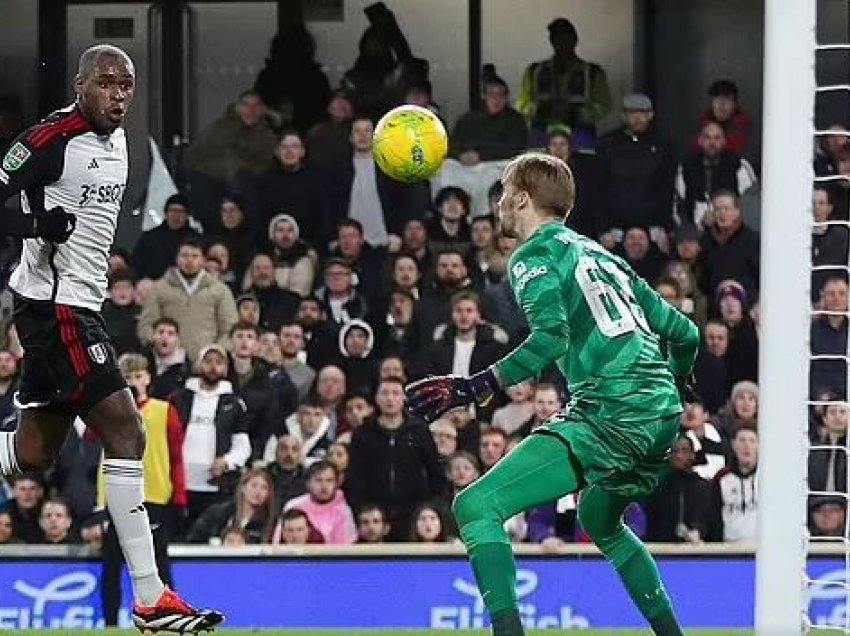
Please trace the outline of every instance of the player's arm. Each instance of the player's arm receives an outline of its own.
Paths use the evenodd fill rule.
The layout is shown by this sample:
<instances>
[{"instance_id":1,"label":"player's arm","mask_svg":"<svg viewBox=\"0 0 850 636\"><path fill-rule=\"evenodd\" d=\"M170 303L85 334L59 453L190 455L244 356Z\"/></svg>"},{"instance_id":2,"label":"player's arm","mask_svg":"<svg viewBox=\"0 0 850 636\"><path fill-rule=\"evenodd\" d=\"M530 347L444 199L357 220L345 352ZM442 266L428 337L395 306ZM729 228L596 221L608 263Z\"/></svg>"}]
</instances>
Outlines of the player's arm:
<instances>
[{"instance_id":1,"label":"player's arm","mask_svg":"<svg viewBox=\"0 0 850 636\"><path fill-rule=\"evenodd\" d=\"M670 369L674 376L681 377L690 375L698 353L700 342L699 329L688 317L668 303L643 279L633 276L632 285L635 296L642 309L653 332L664 338L668 345L668 361Z\"/></svg>"},{"instance_id":2,"label":"player's arm","mask_svg":"<svg viewBox=\"0 0 850 636\"><path fill-rule=\"evenodd\" d=\"M61 208L46 210L37 202L30 202L32 208L29 212L5 206L6 201L16 195L31 188L56 181L61 174L64 150L62 145L58 140L49 142L43 146L36 146L27 139L29 132L25 132L12 144L4 156L0 169L0 235L28 238L40 237L55 242L64 242L74 229L75 217Z\"/></svg>"}]
</instances>

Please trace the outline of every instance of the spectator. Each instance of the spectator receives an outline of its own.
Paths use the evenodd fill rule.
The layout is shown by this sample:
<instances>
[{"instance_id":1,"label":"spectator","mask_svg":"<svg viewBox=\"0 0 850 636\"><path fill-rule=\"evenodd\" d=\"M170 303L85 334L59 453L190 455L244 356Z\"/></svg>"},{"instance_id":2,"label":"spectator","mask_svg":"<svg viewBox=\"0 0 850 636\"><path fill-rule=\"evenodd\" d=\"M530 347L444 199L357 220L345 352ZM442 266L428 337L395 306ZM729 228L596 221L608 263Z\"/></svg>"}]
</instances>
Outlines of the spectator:
<instances>
[{"instance_id":1,"label":"spectator","mask_svg":"<svg viewBox=\"0 0 850 636\"><path fill-rule=\"evenodd\" d=\"M44 494L44 483L42 477L35 473L22 473L11 477L12 497L1 509L10 514L15 532L15 537L25 543L38 543L42 541L43 533L39 524L39 520Z\"/></svg>"},{"instance_id":2,"label":"spectator","mask_svg":"<svg viewBox=\"0 0 850 636\"><path fill-rule=\"evenodd\" d=\"M623 98L623 126L601 138L599 151L602 165L605 214L609 226L600 241L611 250L620 234L636 224L649 229L653 240L666 252L666 231L673 227L671 204L675 171L672 149L669 143L653 126L654 111L651 99L644 94L632 93Z\"/></svg>"},{"instance_id":3,"label":"spectator","mask_svg":"<svg viewBox=\"0 0 850 636\"><path fill-rule=\"evenodd\" d=\"M725 467L728 450L725 441L715 426L711 423L709 414L701 403L695 402L686 406L682 416L682 427L691 441L693 449L700 461L695 461L693 471L705 480L711 480L719 471Z\"/></svg>"},{"instance_id":4,"label":"spectator","mask_svg":"<svg viewBox=\"0 0 850 636\"><path fill-rule=\"evenodd\" d=\"M413 355L412 347L415 330L413 323L415 305L416 301L411 291L402 289L395 289L390 293L387 314L385 319L386 327L381 339L383 344L382 354L410 361Z\"/></svg>"},{"instance_id":5,"label":"spectator","mask_svg":"<svg viewBox=\"0 0 850 636\"><path fill-rule=\"evenodd\" d=\"M330 420L330 436L334 437L339 427L339 408L347 391L347 377L340 368L334 365L328 365L320 370L317 376L315 390L325 414Z\"/></svg>"},{"instance_id":6,"label":"spectator","mask_svg":"<svg viewBox=\"0 0 850 636\"><path fill-rule=\"evenodd\" d=\"M445 500L446 505L450 505L459 492L478 479L482 475L479 459L474 455L466 451L460 450L452 455L448 460L447 472L448 484L447 496Z\"/></svg>"},{"instance_id":7,"label":"spectator","mask_svg":"<svg viewBox=\"0 0 850 636\"><path fill-rule=\"evenodd\" d=\"M409 293L413 300L418 300L420 296L420 292L419 288L422 280L422 273L418 261L412 255L405 253L400 253L393 257L391 263L391 281L392 289Z\"/></svg>"},{"instance_id":8,"label":"spectator","mask_svg":"<svg viewBox=\"0 0 850 636\"><path fill-rule=\"evenodd\" d=\"M247 543L246 533L240 528L232 526L227 526L222 532L221 541L221 545L225 547L244 547Z\"/></svg>"},{"instance_id":9,"label":"spectator","mask_svg":"<svg viewBox=\"0 0 850 636\"><path fill-rule=\"evenodd\" d=\"M749 115L740 107L738 89L732 81L726 80L717 80L710 85L708 92L710 99L709 108L700 115L698 122L700 128L710 122L718 124L723 128L727 150L740 155L745 154L749 148L749 138L751 121ZM697 146L700 141L695 138L692 145Z\"/></svg>"},{"instance_id":10,"label":"spectator","mask_svg":"<svg viewBox=\"0 0 850 636\"><path fill-rule=\"evenodd\" d=\"M504 456L507 446L508 436L503 430L490 426L481 432L478 453L478 457L484 473L491 468Z\"/></svg>"},{"instance_id":11,"label":"spectator","mask_svg":"<svg viewBox=\"0 0 850 636\"><path fill-rule=\"evenodd\" d=\"M507 260L498 248L496 237L496 217L491 214L478 216L473 218L470 224L471 248L470 253L472 277L475 281L475 286L482 290L487 286L499 283L506 274Z\"/></svg>"},{"instance_id":12,"label":"spectator","mask_svg":"<svg viewBox=\"0 0 850 636\"><path fill-rule=\"evenodd\" d=\"M186 238L200 239L200 234L191 227L189 222L191 214L187 198L180 194L173 194L166 202L164 208L164 220L156 227L143 233L136 244L133 254L132 263L135 274L141 278L159 279L167 270L174 263L178 248Z\"/></svg>"},{"instance_id":13,"label":"spectator","mask_svg":"<svg viewBox=\"0 0 850 636\"><path fill-rule=\"evenodd\" d=\"M404 88L404 94L402 100L403 104L418 106L422 108L426 108L439 117L441 116L439 105L434 102L433 97L433 90L432 83L426 79L414 79L407 82Z\"/></svg>"},{"instance_id":14,"label":"spectator","mask_svg":"<svg viewBox=\"0 0 850 636\"><path fill-rule=\"evenodd\" d=\"M271 40L269 56L265 60L265 65L257 77L254 88L268 107L286 115L285 123L304 133L318 122L331 90L328 79L321 65L315 60L316 42L302 20L292 20Z\"/></svg>"},{"instance_id":15,"label":"spectator","mask_svg":"<svg viewBox=\"0 0 850 636\"><path fill-rule=\"evenodd\" d=\"M136 281L134 294L136 304L143 307L147 301L154 284L154 281L148 278L142 278Z\"/></svg>"},{"instance_id":16,"label":"spectator","mask_svg":"<svg viewBox=\"0 0 850 636\"><path fill-rule=\"evenodd\" d=\"M283 397L277 394L271 382L269 366L256 355L258 349L259 331L255 326L247 323L237 323L231 331L231 343L230 356L232 361L229 378L237 396L243 401L248 423L248 432L252 451L251 460L261 459L268 440L277 439L283 432L282 419L294 410L297 400L293 386L291 395ZM282 412L282 405L290 410Z\"/></svg>"},{"instance_id":17,"label":"spectator","mask_svg":"<svg viewBox=\"0 0 850 636\"><path fill-rule=\"evenodd\" d=\"M726 190L718 190L711 195L713 214L712 222L703 234L698 265L700 272L699 287L708 296L713 295L720 282L729 279L738 280L751 295L759 287L759 263L760 245L759 234L743 225L739 198L734 192Z\"/></svg>"},{"instance_id":18,"label":"spectator","mask_svg":"<svg viewBox=\"0 0 850 636\"><path fill-rule=\"evenodd\" d=\"M483 77L483 108L468 111L457 120L451 138L451 155L467 166L473 166L483 161L496 161L509 159L525 150L528 139L528 128L524 117L510 106L508 85L493 71Z\"/></svg>"},{"instance_id":19,"label":"spectator","mask_svg":"<svg viewBox=\"0 0 850 636\"><path fill-rule=\"evenodd\" d=\"M722 126L713 122L707 122L701 126L698 144L698 150L692 151L678 167L675 184L679 222L684 223L692 223L698 226L711 227L714 223L713 207L717 204L713 201L715 193L722 191L739 197L746 193L756 182L755 173L750 163L738 154L727 149L725 136Z\"/></svg>"},{"instance_id":20,"label":"spectator","mask_svg":"<svg viewBox=\"0 0 850 636\"><path fill-rule=\"evenodd\" d=\"M813 443L817 447L832 447L809 450L808 475L808 488L813 491L847 493L847 462L848 442L847 438L848 418L848 407L846 403L836 402L825 406L822 418L823 426L818 439Z\"/></svg>"},{"instance_id":21,"label":"spectator","mask_svg":"<svg viewBox=\"0 0 850 636\"><path fill-rule=\"evenodd\" d=\"M215 240L208 244L205 251L205 257L204 268L209 274L213 275L228 286L232 293L238 292L239 285L240 281L234 268L231 261L231 254L227 245L223 241Z\"/></svg>"},{"instance_id":22,"label":"spectator","mask_svg":"<svg viewBox=\"0 0 850 636\"><path fill-rule=\"evenodd\" d=\"M273 543L289 545L297 545L320 544L325 542L323 537L310 521L306 513L298 509L292 508L282 513L278 522L278 526L280 529L280 536L272 540Z\"/></svg>"},{"instance_id":23,"label":"spectator","mask_svg":"<svg viewBox=\"0 0 850 636\"><path fill-rule=\"evenodd\" d=\"M589 147L595 139L597 126L611 110L611 98L605 71L598 65L581 59L575 54L579 39L574 25L566 18L558 18L548 25L549 39L554 51L554 57L530 64L523 75L521 88L517 100L517 109L529 118L533 145L541 144L550 125L562 125L572 130L577 147Z\"/></svg>"},{"instance_id":24,"label":"spectator","mask_svg":"<svg viewBox=\"0 0 850 636\"><path fill-rule=\"evenodd\" d=\"M743 286L736 281L727 280L720 283L715 295L721 319L729 329L729 345L725 358L727 366L730 385L742 380L756 381L758 377L758 331L750 315L746 312L747 294Z\"/></svg>"},{"instance_id":25,"label":"spectator","mask_svg":"<svg viewBox=\"0 0 850 636\"><path fill-rule=\"evenodd\" d=\"M301 300L296 318L297 322L301 325L305 342L306 362L314 369L319 369L333 360L337 345L337 336L335 324L328 320L327 309L326 305L316 297L306 297Z\"/></svg>"},{"instance_id":26,"label":"spectator","mask_svg":"<svg viewBox=\"0 0 850 636\"><path fill-rule=\"evenodd\" d=\"M0 350L0 424L16 416L17 411L14 401L14 396L17 390L19 380L18 367L18 361L12 352L5 350Z\"/></svg>"},{"instance_id":27,"label":"spectator","mask_svg":"<svg viewBox=\"0 0 850 636\"><path fill-rule=\"evenodd\" d=\"M674 443L670 460L671 470L645 504L648 525L646 539L651 542L677 543L682 542L698 544L707 538L712 495L711 485L694 471L696 455L692 438L681 434Z\"/></svg>"},{"instance_id":28,"label":"spectator","mask_svg":"<svg viewBox=\"0 0 850 636\"><path fill-rule=\"evenodd\" d=\"M570 167L576 186L575 190L576 198L571 212L565 223L577 232L592 238L598 238L608 229L602 206L602 178L601 163L596 153L582 152L574 152L569 128L561 126L550 126L547 132L546 152L562 160ZM498 186L494 193L499 192L490 206L497 208L498 200L501 195L501 182L497 182Z\"/></svg>"},{"instance_id":29,"label":"spectator","mask_svg":"<svg viewBox=\"0 0 850 636\"><path fill-rule=\"evenodd\" d=\"M351 466L346 483L348 497L355 510L368 503L376 502L387 510L392 531L391 540L397 541L405 539L416 506L437 496L443 489L445 479L433 440L427 428L405 416L403 385L399 380L385 379L379 385L376 397L378 415L354 432L351 443Z\"/></svg>"},{"instance_id":30,"label":"spectator","mask_svg":"<svg viewBox=\"0 0 850 636\"><path fill-rule=\"evenodd\" d=\"M360 508L357 518L357 530L358 536L357 543L364 544L375 544L384 543L390 532L391 528L387 520L385 511L379 505L366 504Z\"/></svg>"},{"instance_id":31,"label":"spectator","mask_svg":"<svg viewBox=\"0 0 850 636\"><path fill-rule=\"evenodd\" d=\"M820 291L820 313L812 318L810 333L810 346L813 357L826 355L843 356L847 355L848 323L848 285L844 276L836 275L827 279ZM835 392L845 400L847 395L846 364L841 358L834 360L812 360L810 371L810 393L815 395L823 391Z\"/></svg>"},{"instance_id":32,"label":"spectator","mask_svg":"<svg viewBox=\"0 0 850 636\"><path fill-rule=\"evenodd\" d=\"M840 496L816 496L810 498L809 508L810 514L809 528L812 537L827 537L838 538L847 536L846 523L846 500Z\"/></svg>"},{"instance_id":33,"label":"spectator","mask_svg":"<svg viewBox=\"0 0 850 636\"><path fill-rule=\"evenodd\" d=\"M307 493L285 503L284 510L299 509L306 513L310 522L321 534L326 544L338 545L353 544L357 538L357 532L352 511L347 502L343 491L339 488L338 475L335 467L327 461L318 461L307 468ZM275 539L279 536L280 528L275 533Z\"/></svg>"},{"instance_id":34,"label":"spectator","mask_svg":"<svg viewBox=\"0 0 850 636\"><path fill-rule=\"evenodd\" d=\"M540 383L535 386L533 396L533 408L531 417L526 420L525 423L516 430L516 436L523 438L530 434L543 424L551 417L559 412L563 407L563 401L556 386L550 383ZM495 434L494 439L499 436ZM482 446L484 438L482 435ZM482 460L483 458L483 448L482 450Z\"/></svg>"},{"instance_id":35,"label":"spectator","mask_svg":"<svg viewBox=\"0 0 850 636\"><path fill-rule=\"evenodd\" d=\"M835 123L827 127L828 134L821 136L816 143L815 150L814 168L816 176L833 176L839 173L838 167L840 156L844 155L848 147L848 129L840 123Z\"/></svg>"},{"instance_id":36,"label":"spectator","mask_svg":"<svg viewBox=\"0 0 850 636\"><path fill-rule=\"evenodd\" d=\"M264 469L254 468L244 473L239 479L235 494L230 500L221 502L209 507L193 525L187 537L189 543L217 543L226 528L240 528L244 533L247 544L269 543L276 519L275 498L274 488L271 479Z\"/></svg>"},{"instance_id":37,"label":"spectator","mask_svg":"<svg viewBox=\"0 0 850 636\"><path fill-rule=\"evenodd\" d=\"M208 232L215 235L214 240L223 242L229 250L230 260L236 280L241 282L251 255L255 250L256 237L246 217L245 202L241 197L225 196L218 203L218 222L214 223Z\"/></svg>"},{"instance_id":38,"label":"spectator","mask_svg":"<svg viewBox=\"0 0 850 636\"><path fill-rule=\"evenodd\" d=\"M348 443L338 441L331 444L328 449L327 458L330 463L335 467L338 477L338 482L340 487L344 486L345 481L350 463L350 456L348 447Z\"/></svg>"},{"instance_id":39,"label":"spectator","mask_svg":"<svg viewBox=\"0 0 850 636\"><path fill-rule=\"evenodd\" d=\"M106 325L106 329L117 354L133 351L138 351L142 348L137 337L137 323L140 307L135 304L134 292L135 290L132 276L128 270L117 270L109 276L109 297L103 305L102 310L102 316Z\"/></svg>"},{"instance_id":40,"label":"spectator","mask_svg":"<svg viewBox=\"0 0 850 636\"><path fill-rule=\"evenodd\" d=\"M339 357L337 364L347 376L347 390L357 393L373 394L378 377L378 363L373 352L375 340L372 328L364 321L356 319L344 324L340 330L338 339L339 347Z\"/></svg>"},{"instance_id":41,"label":"spectator","mask_svg":"<svg viewBox=\"0 0 850 636\"><path fill-rule=\"evenodd\" d=\"M439 190L436 195L434 204L437 210L437 214L427 227L431 251L438 254L447 249L459 249L465 252L471 247L471 235L468 221L470 201L470 197L463 189L453 186L448 186Z\"/></svg>"},{"instance_id":42,"label":"spectator","mask_svg":"<svg viewBox=\"0 0 850 636\"><path fill-rule=\"evenodd\" d=\"M356 290L363 295L370 309L381 305L385 294L382 284L387 251L382 247L374 247L365 241L363 225L355 219L348 218L340 221L337 227L336 246L331 252L331 256L345 261L357 274Z\"/></svg>"},{"instance_id":43,"label":"spectator","mask_svg":"<svg viewBox=\"0 0 850 636\"><path fill-rule=\"evenodd\" d=\"M307 243L300 238L300 227L294 217L288 214L276 214L269 223L268 236L271 246L271 254L274 265L275 279L279 287L297 294L302 297L309 295L313 287L315 271L316 253Z\"/></svg>"},{"instance_id":44,"label":"spectator","mask_svg":"<svg viewBox=\"0 0 850 636\"><path fill-rule=\"evenodd\" d=\"M296 411L286 419L286 427L289 434L298 440L301 446L301 462L306 465L310 465L325 458L331 442L329 433L331 421L317 396L312 396L300 403Z\"/></svg>"},{"instance_id":45,"label":"spectator","mask_svg":"<svg viewBox=\"0 0 850 636\"><path fill-rule=\"evenodd\" d=\"M402 240L402 248L403 252L414 257L419 265L419 269L423 278L427 277L431 273L434 262L434 256L431 251L430 246L427 228L425 222L420 219L411 219L405 224Z\"/></svg>"},{"instance_id":46,"label":"spectator","mask_svg":"<svg viewBox=\"0 0 850 636\"><path fill-rule=\"evenodd\" d=\"M188 379L184 387L177 390L171 399L177 410L184 429L183 455L186 475L186 486L188 497L188 522L193 522L211 505L220 502L235 490L239 474L252 454L248 430L249 424L243 403L233 392L232 384L226 378L228 374L228 361L226 349L213 343L201 351L198 364L199 376ZM210 536L219 536L221 528Z\"/></svg>"},{"instance_id":47,"label":"spectator","mask_svg":"<svg viewBox=\"0 0 850 636\"><path fill-rule=\"evenodd\" d=\"M277 282L273 258L267 254L259 253L252 258L249 273L251 283L247 291L256 297L260 306L260 324L263 328L277 331L283 323L290 321L295 317L301 298L299 294L288 289L280 287Z\"/></svg>"},{"instance_id":48,"label":"spectator","mask_svg":"<svg viewBox=\"0 0 850 636\"><path fill-rule=\"evenodd\" d=\"M621 246L616 251L617 255L621 256L638 275L647 280L654 281L660 276L667 262L667 257L651 239L650 230L644 226L632 225L626 229Z\"/></svg>"},{"instance_id":49,"label":"spectator","mask_svg":"<svg viewBox=\"0 0 850 636\"><path fill-rule=\"evenodd\" d=\"M17 539L13 519L11 513L7 510L0 510L0 545L5 545L15 543L17 543Z\"/></svg>"},{"instance_id":50,"label":"spectator","mask_svg":"<svg viewBox=\"0 0 850 636\"><path fill-rule=\"evenodd\" d=\"M276 332L269 330L264 330L260 332L258 344L257 356L271 367L271 373L278 371L284 372L281 367L283 360L280 345L280 339Z\"/></svg>"},{"instance_id":51,"label":"spectator","mask_svg":"<svg viewBox=\"0 0 850 636\"><path fill-rule=\"evenodd\" d=\"M151 397L163 399L168 399L173 392L184 385L191 374L191 366L188 361L185 349L181 346L178 323L174 319L164 316L153 322L150 349L152 381L149 391Z\"/></svg>"},{"instance_id":52,"label":"spectator","mask_svg":"<svg viewBox=\"0 0 850 636\"><path fill-rule=\"evenodd\" d=\"M408 377L405 367L404 360L398 356L389 355L384 357L381 361L379 369L379 376L381 380L388 378L397 378L402 379L403 383L407 383Z\"/></svg>"},{"instance_id":53,"label":"spectator","mask_svg":"<svg viewBox=\"0 0 850 636\"><path fill-rule=\"evenodd\" d=\"M675 231L674 236L675 257L689 268L692 276L699 279L699 258L701 250L701 233L699 228L691 223L685 222L680 225Z\"/></svg>"},{"instance_id":54,"label":"spectator","mask_svg":"<svg viewBox=\"0 0 850 636\"><path fill-rule=\"evenodd\" d=\"M812 271L812 301L816 303L818 292L829 278L847 266L848 260L848 244L850 240L850 233L846 225L828 223L836 220L833 190L825 186L816 184L814 188L812 202L814 219L815 223L812 228L812 266L830 268L819 271Z\"/></svg>"},{"instance_id":55,"label":"spectator","mask_svg":"<svg viewBox=\"0 0 850 636\"><path fill-rule=\"evenodd\" d=\"M696 388L703 401L705 408L711 413L716 413L726 402L729 396L730 386L726 360L729 343L729 328L720 320L712 319L707 322L703 331L705 346L700 349L694 368L694 373L696 381Z\"/></svg>"},{"instance_id":56,"label":"spectator","mask_svg":"<svg viewBox=\"0 0 850 636\"><path fill-rule=\"evenodd\" d=\"M306 472L303 465L302 444L298 436L286 433L277 439L275 448L274 459L267 465L266 469L272 479L276 500L274 510L281 510L284 503L306 492Z\"/></svg>"},{"instance_id":57,"label":"spectator","mask_svg":"<svg viewBox=\"0 0 850 636\"><path fill-rule=\"evenodd\" d=\"M281 326L280 333L280 349L282 357L281 366L297 389L299 402L305 399L316 377L316 371L306 363L304 328L298 322L290 322Z\"/></svg>"},{"instance_id":58,"label":"spectator","mask_svg":"<svg viewBox=\"0 0 850 636\"><path fill-rule=\"evenodd\" d=\"M308 131L305 139L307 150L306 156L308 163L321 169L329 169L343 161L350 152L351 121L353 117L353 107L350 94L343 89L338 89L331 94L325 111L326 115L323 121L315 125Z\"/></svg>"},{"instance_id":59,"label":"spectator","mask_svg":"<svg viewBox=\"0 0 850 636\"><path fill-rule=\"evenodd\" d=\"M508 336L500 327L484 323L481 316L480 299L476 293L468 290L462 290L451 297L451 321L439 326L435 331L435 341L425 352L419 376L453 374L466 377L485 369L505 355L507 351Z\"/></svg>"},{"instance_id":60,"label":"spectator","mask_svg":"<svg viewBox=\"0 0 850 636\"><path fill-rule=\"evenodd\" d=\"M139 318L139 338L144 343L150 343L152 335L152 328L159 318L166 316L173 318L179 324L182 343L190 360L195 360L201 348L210 343L226 346L230 329L237 321L236 307L232 294L227 286L206 273L203 269L203 251L198 239L185 239L178 250L176 266L169 269L167 273L155 283Z\"/></svg>"},{"instance_id":61,"label":"spectator","mask_svg":"<svg viewBox=\"0 0 850 636\"><path fill-rule=\"evenodd\" d=\"M730 397L726 406L720 410L713 423L719 432L728 438L732 437L736 429L742 426L748 426L755 427L758 415L758 386L752 381L742 381L735 384L732 388Z\"/></svg>"},{"instance_id":62,"label":"spectator","mask_svg":"<svg viewBox=\"0 0 850 636\"><path fill-rule=\"evenodd\" d=\"M356 283L358 279L350 263L340 258L329 258L324 267L324 286L316 290L316 295L323 305L330 309L330 318L337 329L347 322L356 319L368 319L370 307L365 297L356 290Z\"/></svg>"},{"instance_id":63,"label":"spectator","mask_svg":"<svg viewBox=\"0 0 850 636\"><path fill-rule=\"evenodd\" d=\"M72 532L73 520L69 504L61 499L53 498L48 500L43 504L39 517L39 523L42 533L42 543L53 545L63 545L76 544L81 542L78 534Z\"/></svg>"},{"instance_id":64,"label":"spectator","mask_svg":"<svg viewBox=\"0 0 850 636\"><path fill-rule=\"evenodd\" d=\"M732 436L732 460L730 465L716 476L713 483L714 499L712 510L713 519L709 528L709 540L732 542L739 541L751 541L755 539L758 504L757 486L758 448L758 435L754 428L747 426L739 426Z\"/></svg>"},{"instance_id":65,"label":"spectator","mask_svg":"<svg viewBox=\"0 0 850 636\"><path fill-rule=\"evenodd\" d=\"M457 443L458 433L450 419L444 417L436 420L428 426L435 444L439 458L442 462L446 461L457 452Z\"/></svg>"},{"instance_id":66,"label":"spectator","mask_svg":"<svg viewBox=\"0 0 850 636\"><path fill-rule=\"evenodd\" d=\"M708 312L708 304L707 299L697 286L696 277L688 264L680 260L675 260L667 263L663 271L662 276L671 278L677 282L682 296L680 310L693 320L700 328L704 328L707 320Z\"/></svg>"},{"instance_id":67,"label":"spectator","mask_svg":"<svg viewBox=\"0 0 850 636\"><path fill-rule=\"evenodd\" d=\"M509 435L513 434L535 415L535 404L533 398L535 394L535 385L531 380L526 380L505 389L506 394L510 402L504 406L495 410L491 422L492 426L502 429Z\"/></svg>"},{"instance_id":68,"label":"spectator","mask_svg":"<svg viewBox=\"0 0 850 636\"><path fill-rule=\"evenodd\" d=\"M218 203L225 193L236 189L237 179L245 174L256 175L261 173L272 165L277 138L273 130L273 120L261 98L255 91L249 90L241 94L235 108L229 105L224 116L207 126L187 150L184 159L184 165L187 172L193 206L200 221L206 227L213 222Z\"/></svg>"},{"instance_id":69,"label":"spectator","mask_svg":"<svg viewBox=\"0 0 850 636\"><path fill-rule=\"evenodd\" d=\"M339 424L335 441L349 445L353 431L361 427L366 421L374 416L375 412L375 407L370 397L355 393L350 393L344 397L341 404L342 419Z\"/></svg>"},{"instance_id":70,"label":"spectator","mask_svg":"<svg viewBox=\"0 0 850 636\"><path fill-rule=\"evenodd\" d=\"M255 294L251 292L241 294L236 300L238 322L242 322L253 325L259 328L261 320L261 308L259 300Z\"/></svg>"},{"instance_id":71,"label":"spectator","mask_svg":"<svg viewBox=\"0 0 850 636\"><path fill-rule=\"evenodd\" d=\"M409 541L415 543L444 543L451 540L446 531L443 511L431 504L422 504L414 512L412 516L413 520L410 528Z\"/></svg>"},{"instance_id":72,"label":"spectator","mask_svg":"<svg viewBox=\"0 0 850 636\"><path fill-rule=\"evenodd\" d=\"M276 163L248 184L250 197L249 209L251 210L256 239L264 244L269 238L270 222L276 215L284 212L292 217L300 228L304 229L306 242L324 249L328 239L326 228L331 221L327 186L317 168L305 164L305 149L301 135L295 130L285 130L275 148Z\"/></svg>"}]
</instances>

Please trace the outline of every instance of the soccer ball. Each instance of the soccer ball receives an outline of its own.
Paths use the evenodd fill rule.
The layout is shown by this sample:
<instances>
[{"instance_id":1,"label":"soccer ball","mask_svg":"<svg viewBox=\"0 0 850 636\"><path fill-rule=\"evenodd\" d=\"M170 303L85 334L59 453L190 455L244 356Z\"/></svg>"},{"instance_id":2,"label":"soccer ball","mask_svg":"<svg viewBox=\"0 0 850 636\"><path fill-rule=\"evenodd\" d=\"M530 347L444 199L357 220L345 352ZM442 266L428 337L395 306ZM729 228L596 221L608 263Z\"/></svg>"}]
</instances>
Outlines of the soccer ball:
<instances>
[{"instance_id":1,"label":"soccer ball","mask_svg":"<svg viewBox=\"0 0 850 636\"><path fill-rule=\"evenodd\" d=\"M378 123L373 134L372 151L376 163L385 174L396 180L410 183L427 179L438 171L447 153L448 147L448 136L440 119L428 109L411 105L404 105L393 109L384 115Z\"/></svg>"}]
</instances>

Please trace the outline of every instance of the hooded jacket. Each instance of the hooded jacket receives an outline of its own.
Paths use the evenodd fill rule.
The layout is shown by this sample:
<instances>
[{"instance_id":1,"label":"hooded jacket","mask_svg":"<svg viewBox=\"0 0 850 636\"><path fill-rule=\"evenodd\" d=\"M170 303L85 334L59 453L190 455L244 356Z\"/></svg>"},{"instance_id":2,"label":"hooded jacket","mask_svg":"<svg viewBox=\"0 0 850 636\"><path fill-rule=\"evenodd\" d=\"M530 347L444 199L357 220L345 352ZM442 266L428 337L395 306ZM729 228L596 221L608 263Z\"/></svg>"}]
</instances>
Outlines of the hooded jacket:
<instances>
[{"instance_id":1,"label":"hooded jacket","mask_svg":"<svg viewBox=\"0 0 850 636\"><path fill-rule=\"evenodd\" d=\"M374 331L369 324L360 319L354 319L344 324L338 333L338 342L339 358L336 363L346 375L348 390L353 393L372 395L376 386L379 373L379 363L372 354L375 343ZM365 331L367 335L366 349L360 357L352 357L345 347L345 339L353 328L359 328Z\"/></svg>"},{"instance_id":2,"label":"hooded jacket","mask_svg":"<svg viewBox=\"0 0 850 636\"><path fill-rule=\"evenodd\" d=\"M331 425L331 420L327 415L323 416L319 426L313 434L306 436L303 431L296 412L287 417L285 421L285 425L289 434L295 437L301 442L302 448L302 455L304 458L304 463L308 465L324 458L331 443L328 433ZM266 457L269 456L268 452L271 448L271 457L275 455L270 443L267 446L267 452Z\"/></svg>"},{"instance_id":3,"label":"hooded jacket","mask_svg":"<svg viewBox=\"0 0 850 636\"><path fill-rule=\"evenodd\" d=\"M757 468L748 474L742 471L737 461L733 459L732 463L716 475L713 484L713 515L709 530L709 539L717 541L733 541L754 540L756 535L758 491L757 476Z\"/></svg>"}]
</instances>

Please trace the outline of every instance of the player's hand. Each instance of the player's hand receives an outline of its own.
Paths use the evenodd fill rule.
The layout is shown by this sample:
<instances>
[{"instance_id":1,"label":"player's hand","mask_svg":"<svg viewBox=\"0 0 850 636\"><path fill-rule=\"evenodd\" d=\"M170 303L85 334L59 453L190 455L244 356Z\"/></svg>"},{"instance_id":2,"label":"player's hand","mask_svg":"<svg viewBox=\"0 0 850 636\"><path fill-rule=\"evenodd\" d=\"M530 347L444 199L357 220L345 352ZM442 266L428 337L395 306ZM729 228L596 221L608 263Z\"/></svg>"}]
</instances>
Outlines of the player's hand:
<instances>
[{"instance_id":1,"label":"player's hand","mask_svg":"<svg viewBox=\"0 0 850 636\"><path fill-rule=\"evenodd\" d=\"M696 382L693 373L686 376L676 376L675 381L683 405L699 403L702 401L700 396L695 389Z\"/></svg>"},{"instance_id":2,"label":"player's hand","mask_svg":"<svg viewBox=\"0 0 850 636\"><path fill-rule=\"evenodd\" d=\"M414 415L422 418L429 422L433 421L449 410L472 403L484 407L492 400L499 388L495 375L490 368L469 378L454 375L432 376L410 384L405 389L409 412Z\"/></svg>"},{"instance_id":3,"label":"player's hand","mask_svg":"<svg viewBox=\"0 0 850 636\"><path fill-rule=\"evenodd\" d=\"M62 243L66 242L73 232L76 224L76 216L67 212L61 207L55 207L47 211L34 212L34 226L33 228L35 236L39 237L54 243Z\"/></svg>"}]
</instances>

